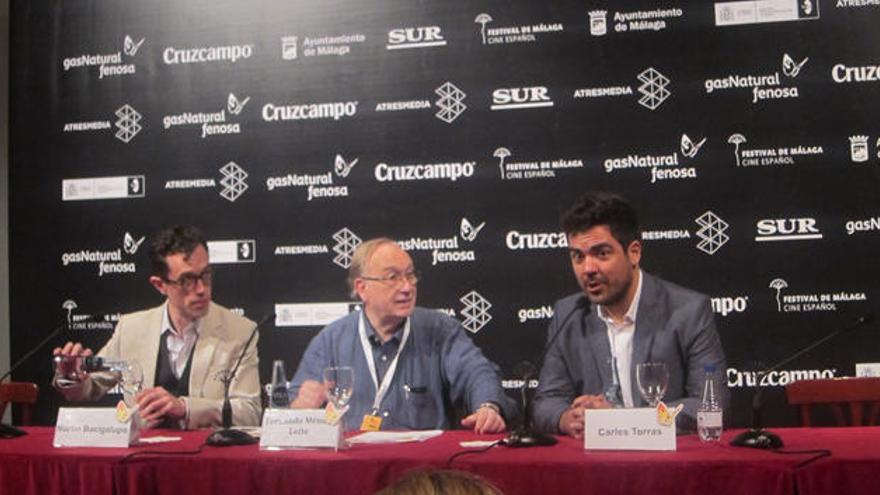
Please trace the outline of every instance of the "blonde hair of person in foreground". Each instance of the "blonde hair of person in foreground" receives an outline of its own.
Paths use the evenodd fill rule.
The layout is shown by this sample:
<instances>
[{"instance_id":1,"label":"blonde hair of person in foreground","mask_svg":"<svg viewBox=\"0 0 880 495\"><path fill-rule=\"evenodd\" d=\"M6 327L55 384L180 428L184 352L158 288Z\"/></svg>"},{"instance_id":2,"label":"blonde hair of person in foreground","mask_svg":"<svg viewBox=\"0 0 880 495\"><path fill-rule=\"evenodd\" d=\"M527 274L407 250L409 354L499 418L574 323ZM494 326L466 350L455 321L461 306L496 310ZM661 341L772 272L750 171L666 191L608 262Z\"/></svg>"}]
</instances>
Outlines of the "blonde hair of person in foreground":
<instances>
[{"instance_id":1,"label":"blonde hair of person in foreground","mask_svg":"<svg viewBox=\"0 0 880 495\"><path fill-rule=\"evenodd\" d=\"M387 487L376 493L376 495L503 495L501 491L487 480L477 475L468 472L451 470L415 470L409 472Z\"/></svg>"}]
</instances>

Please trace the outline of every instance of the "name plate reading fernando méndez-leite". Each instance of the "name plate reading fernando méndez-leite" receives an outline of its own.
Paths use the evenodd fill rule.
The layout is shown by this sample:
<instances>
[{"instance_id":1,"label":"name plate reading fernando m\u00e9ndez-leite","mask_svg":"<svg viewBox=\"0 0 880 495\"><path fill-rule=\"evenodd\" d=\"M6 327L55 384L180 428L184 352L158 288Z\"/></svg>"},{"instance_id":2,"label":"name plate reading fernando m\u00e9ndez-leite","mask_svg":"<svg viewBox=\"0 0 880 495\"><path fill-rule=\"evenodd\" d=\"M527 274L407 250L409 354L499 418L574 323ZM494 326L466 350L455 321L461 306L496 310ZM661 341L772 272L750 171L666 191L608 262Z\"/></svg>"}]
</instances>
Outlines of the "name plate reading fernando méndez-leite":
<instances>
[{"instance_id":1,"label":"name plate reading fernando m\u00e9ndez-leite","mask_svg":"<svg viewBox=\"0 0 880 495\"><path fill-rule=\"evenodd\" d=\"M136 410L130 410L121 401L117 408L60 408L58 415L53 442L53 447L103 447L126 448L139 439L140 433L140 420Z\"/></svg>"},{"instance_id":2,"label":"name plate reading fernando m\u00e9ndez-leite","mask_svg":"<svg viewBox=\"0 0 880 495\"><path fill-rule=\"evenodd\" d=\"M264 411L260 440L260 449L273 450L303 448L328 448L337 449L343 447L343 438L342 423L338 417L334 418L324 409L268 409Z\"/></svg>"},{"instance_id":3,"label":"name plate reading fernando m\u00e9ndez-leite","mask_svg":"<svg viewBox=\"0 0 880 495\"><path fill-rule=\"evenodd\" d=\"M588 450L627 450L676 451L676 437L675 416L681 411L681 405L675 408L669 408L661 402L657 408L605 409L589 409L585 411L584 448Z\"/></svg>"}]
</instances>

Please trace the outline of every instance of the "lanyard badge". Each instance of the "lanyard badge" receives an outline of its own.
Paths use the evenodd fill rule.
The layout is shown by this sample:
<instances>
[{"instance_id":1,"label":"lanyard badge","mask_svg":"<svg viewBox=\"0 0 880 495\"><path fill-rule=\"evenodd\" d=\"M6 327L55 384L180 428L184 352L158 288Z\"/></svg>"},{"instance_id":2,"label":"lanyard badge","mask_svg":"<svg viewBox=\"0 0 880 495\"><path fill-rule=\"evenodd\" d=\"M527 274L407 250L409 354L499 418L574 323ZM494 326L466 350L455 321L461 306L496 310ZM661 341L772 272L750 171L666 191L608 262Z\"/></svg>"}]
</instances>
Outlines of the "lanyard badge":
<instances>
[{"instance_id":1,"label":"lanyard badge","mask_svg":"<svg viewBox=\"0 0 880 495\"><path fill-rule=\"evenodd\" d=\"M376 393L372 408L372 413L364 416L361 426L361 431L376 431L380 430L382 422L382 418L379 414L380 406L390 387L400 357L408 340L410 332L410 318L407 318L404 326L403 335L398 351L383 377L381 384L378 381L377 373L375 363L373 358L364 320L365 317L362 311L360 316L358 328L364 354L371 377L376 389Z\"/></svg>"}]
</instances>

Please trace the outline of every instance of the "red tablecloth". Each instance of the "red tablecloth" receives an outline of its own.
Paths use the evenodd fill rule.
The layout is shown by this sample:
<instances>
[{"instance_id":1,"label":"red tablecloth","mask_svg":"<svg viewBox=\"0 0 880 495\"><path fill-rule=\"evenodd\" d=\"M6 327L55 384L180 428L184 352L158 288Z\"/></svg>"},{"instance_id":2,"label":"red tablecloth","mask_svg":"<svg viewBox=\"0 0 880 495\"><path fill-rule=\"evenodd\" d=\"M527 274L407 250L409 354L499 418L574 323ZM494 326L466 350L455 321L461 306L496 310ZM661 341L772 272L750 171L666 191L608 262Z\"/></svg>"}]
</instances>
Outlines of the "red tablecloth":
<instances>
[{"instance_id":1,"label":"red tablecloth","mask_svg":"<svg viewBox=\"0 0 880 495\"><path fill-rule=\"evenodd\" d=\"M796 471L797 493L806 495L837 494L880 494L880 427L866 427L862 428L819 428L790 430L780 429L775 431L782 435L786 444L784 450L813 449L828 449L832 454Z\"/></svg>"},{"instance_id":2,"label":"red tablecloth","mask_svg":"<svg viewBox=\"0 0 880 495\"><path fill-rule=\"evenodd\" d=\"M206 436L207 431L183 432L155 431L146 434L182 435L180 442L123 449L52 448L52 428L29 428L30 436L0 442L0 485L3 494L78 494L82 495L176 493L221 495L247 493L372 493L415 467L447 467L449 457L460 450L459 441L496 438L456 430L422 443L387 445L358 445L344 451L260 451L255 445L225 448L205 447L200 454L183 455L179 453L197 450ZM830 449L833 454L798 469L797 465L812 456L808 454L782 455L778 453L730 447L726 443L735 432L726 433L722 444L703 444L694 436L679 437L677 452L584 452L581 442L563 437L557 446L514 450L501 447L456 458L450 467L479 473L493 481L507 494L554 493L570 492L606 494L615 493L736 494L769 494L790 495L878 493L880 465L880 428L778 429L786 444L786 450ZM129 453L148 450L165 453L122 459Z\"/></svg>"}]
</instances>

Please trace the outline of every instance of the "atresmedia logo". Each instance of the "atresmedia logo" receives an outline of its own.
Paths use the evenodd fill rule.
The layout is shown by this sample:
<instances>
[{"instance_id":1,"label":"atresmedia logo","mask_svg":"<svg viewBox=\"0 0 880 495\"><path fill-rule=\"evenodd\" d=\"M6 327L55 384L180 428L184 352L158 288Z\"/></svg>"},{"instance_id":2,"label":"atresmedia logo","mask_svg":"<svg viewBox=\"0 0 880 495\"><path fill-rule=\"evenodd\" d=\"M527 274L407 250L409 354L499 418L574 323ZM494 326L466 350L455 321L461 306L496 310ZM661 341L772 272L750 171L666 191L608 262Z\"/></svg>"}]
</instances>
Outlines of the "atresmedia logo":
<instances>
[{"instance_id":1,"label":"atresmedia logo","mask_svg":"<svg viewBox=\"0 0 880 495\"><path fill-rule=\"evenodd\" d=\"M641 95L638 100L639 104L652 111L658 109L672 94L670 89L671 81L668 77L653 67L649 67L638 74L636 78L641 83L636 90ZM635 95L632 86L624 83L611 86L576 88L572 96L576 100L628 96Z\"/></svg>"},{"instance_id":2,"label":"atresmedia logo","mask_svg":"<svg viewBox=\"0 0 880 495\"><path fill-rule=\"evenodd\" d=\"M437 108L435 115L436 118L448 124L450 124L466 111L467 106L464 102L467 96L466 93L452 83L447 81L433 91L439 97L434 103ZM406 112L432 109L431 103L428 98L416 100L386 101L377 103L375 107L375 112Z\"/></svg>"},{"instance_id":3,"label":"atresmedia logo","mask_svg":"<svg viewBox=\"0 0 880 495\"><path fill-rule=\"evenodd\" d=\"M489 301L476 291L471 291L459 299L464 306L461 313L464 318L462 325L465 329L472 333L477 333L493 318L489 312L492 306Z\"/></svg>"},{"instance_id":4,"label":"atresmedia logo","mask_svg":"<svg viewBox=\"0 0 880 495\"><path fill-rule=\"evenodd\" d=\"M248 174L244 169L234 162L229 162L218 170L221 175L219 195L228 201L235 202L248 188L247 180ZM191 189L216 188L217 184L214 178L208 177L206 178L182 179L170 180L166 181L164 189Z\"/></svg>"},{"instance_id":5,"label":"atresmedia logo","mask_svg":"<svg viewBox=\"0 0 880 495\"><path fill-rule=\"evenodd\" d=\"M121 141L128 144L143 128L140 122L143 116L127 103L115 110L115 115L118 119L114 122L117 130L114 136ZM79 132L113 130L109 120L100 120L98 121L89 121L71 122L65 123L62 132Z\"/></svg>"}]
</instances>

